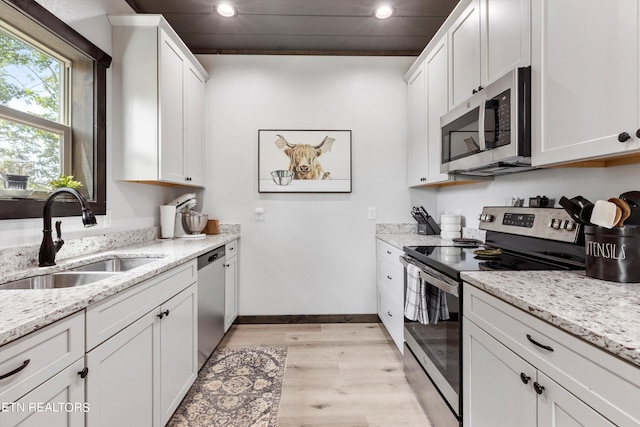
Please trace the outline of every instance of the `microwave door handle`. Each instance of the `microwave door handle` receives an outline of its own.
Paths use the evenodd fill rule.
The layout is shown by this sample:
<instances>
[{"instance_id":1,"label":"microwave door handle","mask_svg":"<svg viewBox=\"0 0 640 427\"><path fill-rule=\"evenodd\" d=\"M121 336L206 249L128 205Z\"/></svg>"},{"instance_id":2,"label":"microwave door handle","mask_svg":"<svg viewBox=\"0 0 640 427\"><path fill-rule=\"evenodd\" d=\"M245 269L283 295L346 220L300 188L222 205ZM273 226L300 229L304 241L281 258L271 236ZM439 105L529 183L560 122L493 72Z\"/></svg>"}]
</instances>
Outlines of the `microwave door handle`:
<instances>
[{"instance_id":1,"label":"microwave door handle","mask_svg":"<svg viewBox=\"0 0 640 427\"><path fill-rule=\"evenodd\" d=\"M489 149L486 145L485 130L486 107L487 100L483 100L480 104L479 113L479 139L480 151L485 151Z\"/></svg>"}]
</instances>

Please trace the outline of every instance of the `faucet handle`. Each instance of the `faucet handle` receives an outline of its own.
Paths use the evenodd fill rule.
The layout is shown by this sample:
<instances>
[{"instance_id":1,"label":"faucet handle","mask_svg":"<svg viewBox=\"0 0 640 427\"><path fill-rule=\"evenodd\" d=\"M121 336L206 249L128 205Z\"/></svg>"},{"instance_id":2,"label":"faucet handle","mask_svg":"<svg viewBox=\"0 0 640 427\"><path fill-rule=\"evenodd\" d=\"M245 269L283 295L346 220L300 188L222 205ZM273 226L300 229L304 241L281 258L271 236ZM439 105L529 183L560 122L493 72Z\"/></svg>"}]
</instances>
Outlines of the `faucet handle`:
<instances>
[{"instance_id":1,"label":"faucet handle","mask_svg":"<svg viewBox=\"0 0 640 427\"><path fill-rule=\"evenodd\" d=\"M64 244L64 240L61 237L61 225L62 221L56 221L55 226L56 231L57 239L55 243L55 249L56 253L59 251Z\"/></svg>"}]
</instances>

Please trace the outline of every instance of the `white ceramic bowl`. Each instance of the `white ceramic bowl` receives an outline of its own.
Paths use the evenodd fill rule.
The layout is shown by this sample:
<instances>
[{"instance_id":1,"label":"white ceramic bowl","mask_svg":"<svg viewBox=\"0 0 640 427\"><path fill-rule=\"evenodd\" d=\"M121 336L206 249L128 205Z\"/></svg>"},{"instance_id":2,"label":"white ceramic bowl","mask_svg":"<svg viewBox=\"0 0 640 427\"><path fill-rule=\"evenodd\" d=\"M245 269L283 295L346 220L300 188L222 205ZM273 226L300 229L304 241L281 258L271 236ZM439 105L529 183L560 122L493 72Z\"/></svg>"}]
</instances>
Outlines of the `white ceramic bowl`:
<instances>
[{"instance_id":1,"label":"white ceramic bowl","mask_svg":"<svg viewBox=\"0 0 640 427\"><path fill-rule=\"evenodd\" d=\"M452 224L444 223L446 224L441 224L440 229L441 227L441 231L453 232L457 232L461 231L461 224L457 223L458 224Z\"/></svg>"},{"instance_id":2,"label":"white ceramic bowl","mask_svg":"<svg viewBox=\"0 0 640 427\"><path fill-rule=\"evenodd\" d=\"M441 224L461 224L461 215L443 214L440 219L441 219Z\"/></svg>"},{"instance_id":3,"label":"white ceramic bowl","mask_svg":"<svg viewBox=\"0 0 640 427\"><path fill-rule=\"evenodd\" d=\"M455 232L445 231L441 231L440 235L441 237L442 238L446 240L451 240L455 238L461 238L461 232Z\"/></svg>"}]
</instances>

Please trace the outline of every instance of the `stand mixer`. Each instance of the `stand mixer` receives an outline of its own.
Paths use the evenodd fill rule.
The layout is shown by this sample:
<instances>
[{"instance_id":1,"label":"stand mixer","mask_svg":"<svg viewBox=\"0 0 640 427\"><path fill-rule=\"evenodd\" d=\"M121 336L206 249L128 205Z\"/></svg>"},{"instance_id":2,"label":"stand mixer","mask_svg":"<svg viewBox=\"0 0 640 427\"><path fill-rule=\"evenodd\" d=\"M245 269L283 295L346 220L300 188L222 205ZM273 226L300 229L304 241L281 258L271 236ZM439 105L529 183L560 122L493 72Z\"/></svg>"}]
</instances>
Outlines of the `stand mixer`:
<instances>
[{"instance_id":1,"label":"stand mixer","mask_svg":"<svg viewBox=\"0 0 640 427\"><path fill-rule=\"evenodd\" d=\"M193 234L184 228L182 220L182 216L187 212L191 211L196 206L197 202L195 193L185 193L167 204L176 206L176 211L174 235L177 238L182 238L197 239L206 237L206 235L201 233L197 234Z\"/></svg>"}]
</instances>

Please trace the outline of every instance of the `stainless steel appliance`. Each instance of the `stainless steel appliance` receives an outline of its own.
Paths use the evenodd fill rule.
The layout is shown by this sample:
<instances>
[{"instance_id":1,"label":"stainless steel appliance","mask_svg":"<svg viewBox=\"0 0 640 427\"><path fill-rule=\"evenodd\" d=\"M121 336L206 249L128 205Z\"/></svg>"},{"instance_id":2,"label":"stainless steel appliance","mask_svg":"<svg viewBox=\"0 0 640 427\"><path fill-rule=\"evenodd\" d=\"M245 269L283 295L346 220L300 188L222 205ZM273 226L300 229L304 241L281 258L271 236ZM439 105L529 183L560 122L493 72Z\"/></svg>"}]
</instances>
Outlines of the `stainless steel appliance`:
<instances>
[{"instance_id":1,"label":"stainless steel appliance","mask_svg":"<svg viewBox=\"0 0 640 427\"><path fill-rule=\"evenodd\" d=\"M224 334L225 277L224 265L225 259L225 246L222 246L198 257L198 370L202 367L222 338Z\"/></svg>"},{"instance_id":2,"label":"stainless steel appliance","mask_svg":"<svg viewBox=\"0 0 640 427\"><path fill-rule=\"evenodd\" d=\"M462 301L464 297L464 288L460 276L460 272L486 270L568 270L585 268L584 236L581 228L565 210L552 208L501 207L485 207L480 216L480 229L486 230L486 242L482 245L466 241L453 242L448 246L406 246L401 261L405 266L406 273L409 263L417 266L426 296L443 293L448 309L449 319L425 324L405 318L404 328L405 348L405 369L408 379L425 410L437 426L462 425L461 383L462 367L461 341L462 333ZM407 285L407 274L405 273L405 290Z\"/></svg>"},{"instance_id":3,"label":"stainless steel appliance","mask_svg":"<svg viewBox=\"0 0 640 427\"><path fill-rule=\"evenodd\" d=\"M513 70L471 97L467 102L441 117L442 145L441 172L448 172L462 175L481 176L492 176L534 169L531 165L531 107L530 66Z\"/></svg>"}]
</instances>

